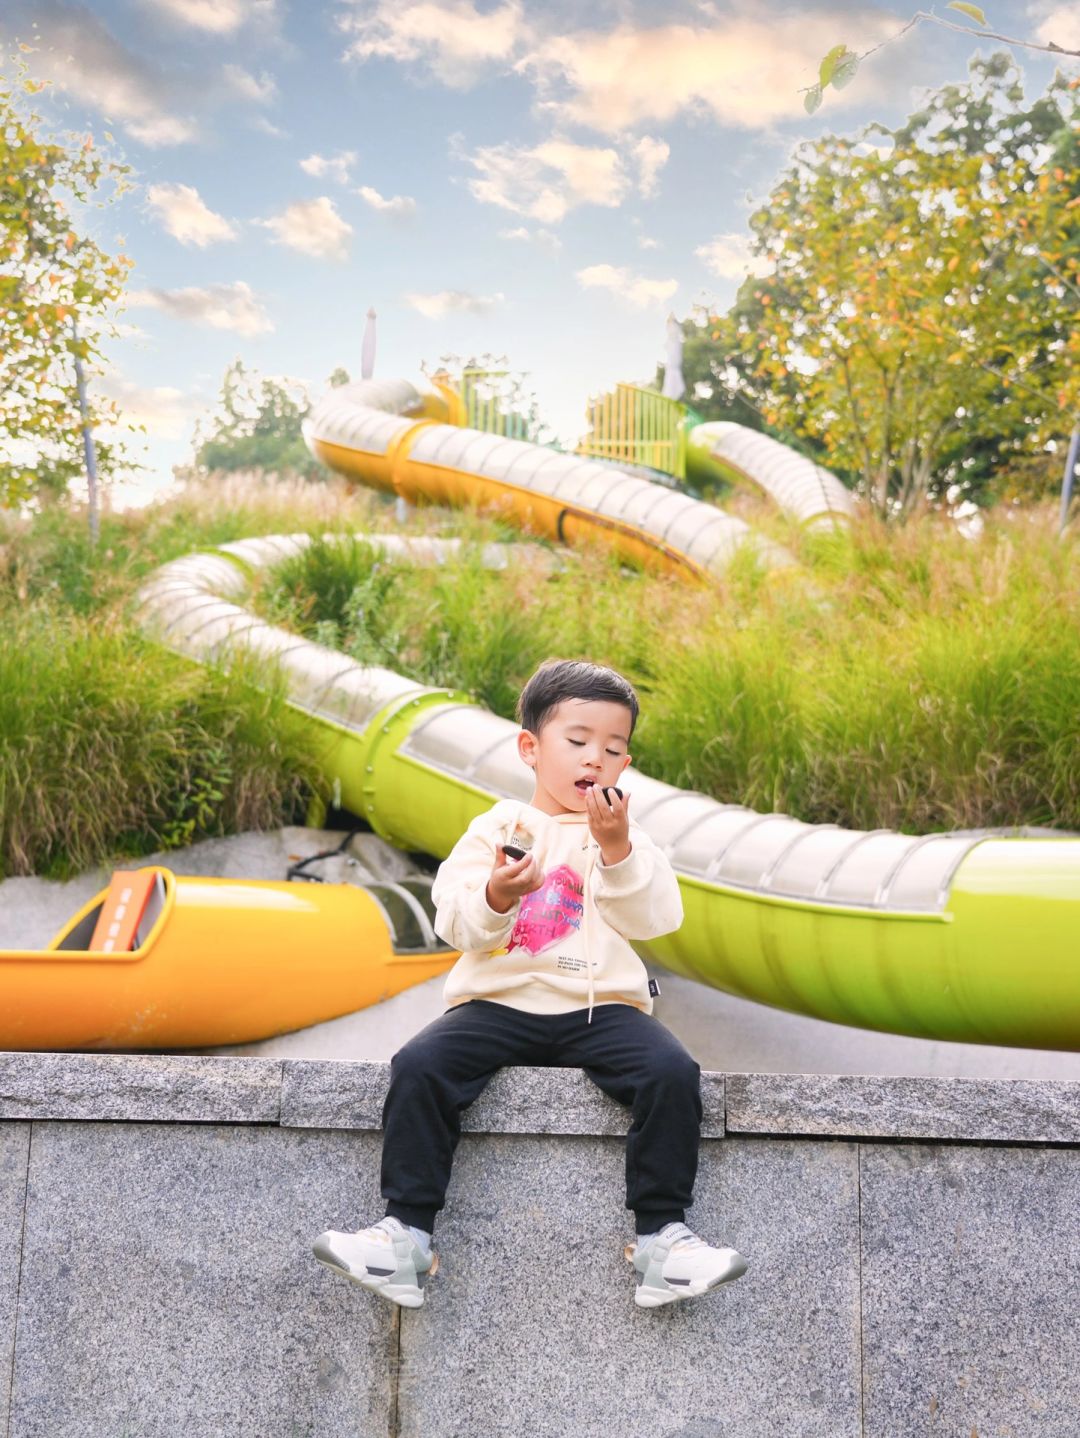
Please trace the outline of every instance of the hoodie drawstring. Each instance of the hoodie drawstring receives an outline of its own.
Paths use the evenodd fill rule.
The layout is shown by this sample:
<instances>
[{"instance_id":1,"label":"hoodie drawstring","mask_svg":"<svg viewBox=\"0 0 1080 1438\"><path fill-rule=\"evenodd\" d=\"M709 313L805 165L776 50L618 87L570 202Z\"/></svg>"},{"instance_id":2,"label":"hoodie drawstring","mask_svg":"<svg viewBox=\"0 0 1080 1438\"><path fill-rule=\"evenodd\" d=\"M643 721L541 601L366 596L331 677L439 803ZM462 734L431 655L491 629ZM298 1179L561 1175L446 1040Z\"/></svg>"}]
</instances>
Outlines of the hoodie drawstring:
<instances>
[{"instance_id":1,"label":"hoodie drawstring","mask_svg":"<svg viewBox=\"0 0 1080 1438\"><path fill-rule=\"evenodd\" d=\"M591 846L587 849L586 869L583 884L583 893L582 946L584 953L587 971L588 993L588 1007L587 1024L591 1024L594 1001L594 986L593 963L589 938L590 883L598 849Z\"/></svg>"}]
</instances>

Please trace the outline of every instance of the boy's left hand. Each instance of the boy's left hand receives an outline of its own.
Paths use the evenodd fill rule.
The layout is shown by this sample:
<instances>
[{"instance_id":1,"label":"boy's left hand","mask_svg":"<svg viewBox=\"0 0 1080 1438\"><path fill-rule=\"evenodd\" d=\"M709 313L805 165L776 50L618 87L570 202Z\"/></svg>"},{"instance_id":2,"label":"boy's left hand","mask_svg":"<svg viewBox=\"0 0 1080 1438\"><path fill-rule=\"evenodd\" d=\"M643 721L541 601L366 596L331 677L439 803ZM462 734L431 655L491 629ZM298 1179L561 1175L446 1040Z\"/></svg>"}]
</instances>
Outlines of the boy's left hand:
<instances>
[{"instance_id":1,"label":"boy's left hand","mask_svg":"<svg viewBox=\"0 0 1080 1438\"><path fill-rule=\"evenodd\" d=\"M605 798L599 785L594 785L586 790L585 803L590 832L599 845L603 864L609 866L620 862L628 856L632 848L629 838L628 806L629 796L621 798L612 790L610 806Z\"/></svg>"}]
</instances>

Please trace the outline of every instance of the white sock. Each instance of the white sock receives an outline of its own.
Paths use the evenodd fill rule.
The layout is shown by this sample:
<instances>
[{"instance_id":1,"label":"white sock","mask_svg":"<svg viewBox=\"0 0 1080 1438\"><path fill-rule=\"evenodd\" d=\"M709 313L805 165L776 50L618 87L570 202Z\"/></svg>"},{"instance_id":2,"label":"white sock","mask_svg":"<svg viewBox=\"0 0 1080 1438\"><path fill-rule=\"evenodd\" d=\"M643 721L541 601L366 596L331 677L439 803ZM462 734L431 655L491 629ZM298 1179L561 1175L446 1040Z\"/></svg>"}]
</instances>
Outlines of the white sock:
<instances>
[{"instance_id":1,"label":"white sock","mask_svg":"<svg viewBox=\"0 0 1080 1438\"><path fill-rule=\"evenodd\" d=\"M431 1233L412 1226L408 1226L408 1230L416 1243L420 1246L426 1256L431 1250Z\"/></svg>"}]
</instances>

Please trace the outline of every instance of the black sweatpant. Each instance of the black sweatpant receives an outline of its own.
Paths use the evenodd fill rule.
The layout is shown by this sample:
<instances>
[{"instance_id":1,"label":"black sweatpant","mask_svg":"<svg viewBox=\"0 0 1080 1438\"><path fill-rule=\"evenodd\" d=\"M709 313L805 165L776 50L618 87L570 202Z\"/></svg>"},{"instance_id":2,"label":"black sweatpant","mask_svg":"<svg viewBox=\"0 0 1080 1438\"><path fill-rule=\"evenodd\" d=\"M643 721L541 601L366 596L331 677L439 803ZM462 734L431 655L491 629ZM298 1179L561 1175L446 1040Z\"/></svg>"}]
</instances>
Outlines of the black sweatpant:
<instances>
[{"instance_id":1,"label":"black sweatpant","mask_svg":"<svg viewBox=\"0 0 1080 1438\"><path fill-rule=\"evenodd\" d=\"M392 1059L390 1088L384 1105L381 1189L390 1217L430 1232L444 1200L460 1130L460 1117L500 1067L511 1065L580 1067L602 1090L631 1109L632 1119L626 1142L626 1207L635 1213L637 1233L651 1233L674 1221L682 1221L690 1203L697 1166L701 1107L698 1064L662 1023L630 1005L611 1003L594 1008L590 1025L585 1009L558 1015L536 1015L484 1000L472 1000L451 1009L410 1040Z\"/></svg>"}]
</instances>

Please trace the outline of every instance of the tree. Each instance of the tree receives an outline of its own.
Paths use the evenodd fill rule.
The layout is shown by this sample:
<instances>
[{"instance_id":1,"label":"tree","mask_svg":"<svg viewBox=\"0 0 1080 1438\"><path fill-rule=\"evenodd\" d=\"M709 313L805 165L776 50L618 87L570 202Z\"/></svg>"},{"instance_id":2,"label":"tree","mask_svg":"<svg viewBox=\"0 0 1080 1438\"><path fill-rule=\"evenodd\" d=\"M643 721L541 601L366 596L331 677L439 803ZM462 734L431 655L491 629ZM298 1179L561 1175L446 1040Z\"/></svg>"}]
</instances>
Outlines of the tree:
<instances>
[{"instance_id":1,"label":"tree","mask_svg":"<svg viewBox=\"0 0 1080 1438\"><path fill-rule=\"evenodd\" d=\"M830 136L803 145L764 207L751 217L752 251L772 264L772 273L746 281L730 314L707 317L715 373L737 375L770 429L793 428L803 441L823 446L824 462L849 478L883 515L904 515L924 497L950 492L984 498L991 478L1015 456L1041 453L1068 433L1080 401L1080 125L1075 86L1058 74L1045 95L1026 108L1012 58L1003 54L971 62L972 83L942 89L894 132L870 125L853 141ZM885 136L892 148L869 146Z\"/></svg>"},{"instance_id":2,"label":"tree","mask_svg":"<svg viewBox=\"0 0 1080 1438\"><path fill-rule=\"evenodd\" d=\"M228 472L253 469L269 472L297 474L309 479L323 477L327 470L310 452L303 441L301 426L311 407L305 387L301 383L259 377L238 359L228 367L223 378L220 406L207 436L197 429L195 439L195 463L208 470ZM331 379L340 383L340 369Z\"/></svg>"},{"instance_id":3,"label":"tree","mask_svg":"<svg viewBox=\"0 0 1080 1438\"><path fill-rule=\"evenodd\" d=\"M0 389L5 397L0 412L0 505L15 506L29 500L62 497L83 469L82 429L75 361L91 367L100 362L102 336L116 333L110 318L131 263L125 256L109 257L81 227L87 207L103 208L125 190L128 167L100 152L92 137L41 138L42 118L25 100L45 87L28 77L24 63L15 61L13 81L0 75ZM126 461L121 444L98 445L98 471L105 479ZM116 417L113 406L89 396L87 421L90 427Z\"/></svg>"}]
</instances>

